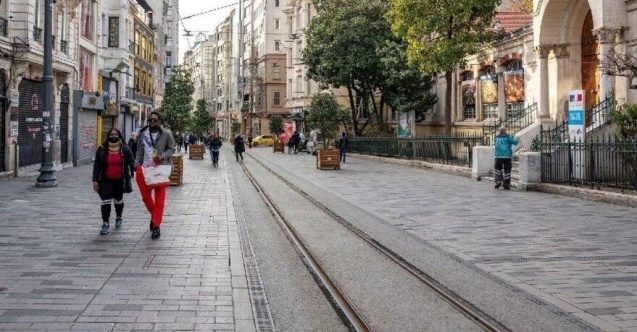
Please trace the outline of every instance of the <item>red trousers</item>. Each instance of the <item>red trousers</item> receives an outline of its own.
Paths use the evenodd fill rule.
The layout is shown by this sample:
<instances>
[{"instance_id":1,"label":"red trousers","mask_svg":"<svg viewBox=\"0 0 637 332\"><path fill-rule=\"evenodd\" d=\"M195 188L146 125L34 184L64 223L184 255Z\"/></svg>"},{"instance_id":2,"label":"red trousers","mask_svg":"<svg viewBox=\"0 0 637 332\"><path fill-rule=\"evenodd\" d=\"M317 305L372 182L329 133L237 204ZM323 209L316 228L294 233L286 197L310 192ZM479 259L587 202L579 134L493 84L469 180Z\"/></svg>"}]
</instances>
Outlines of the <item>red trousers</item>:
<instances>
[{"instance_id":1,"label":"red trousers","mask_svg":"<svg viewBox=\"0 0 637 332\"><path fill-rule=\"evenodd\" d=\"M143 174L142 168L141 166L136 168L136 181L144 203L151 216L151 221L154 227L159 227L162 221L166 194L166 187L159 187L151 188L146 185ZM152 191L155 191L155 197L152 196Z\"/></svg>"}]
</instances>

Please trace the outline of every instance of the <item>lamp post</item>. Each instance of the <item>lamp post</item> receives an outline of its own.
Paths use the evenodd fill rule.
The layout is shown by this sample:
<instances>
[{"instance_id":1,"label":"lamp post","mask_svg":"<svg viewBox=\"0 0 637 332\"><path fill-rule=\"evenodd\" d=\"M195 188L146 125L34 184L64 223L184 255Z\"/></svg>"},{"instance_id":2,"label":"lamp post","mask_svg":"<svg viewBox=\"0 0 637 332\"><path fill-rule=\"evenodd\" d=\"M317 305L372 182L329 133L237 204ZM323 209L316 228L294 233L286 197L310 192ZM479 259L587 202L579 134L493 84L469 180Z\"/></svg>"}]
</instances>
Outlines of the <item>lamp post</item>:
<instances>
[{"instance_id":1,"label":"lamp post","mask_svg":"<svg viewBox=\"0 0 637 332\"><path fill-rule=\"evenodd\" d=\"M54 173L52 158L51 116L53 109L53 83L52 60L52 12L53 0L45 0L44 44L44 54L43 91L42 137L42 159L41 166L39 170L40 174L37 179L36 187L52 187L57 186L57 180Z\"/></svg>"}]
</instances>

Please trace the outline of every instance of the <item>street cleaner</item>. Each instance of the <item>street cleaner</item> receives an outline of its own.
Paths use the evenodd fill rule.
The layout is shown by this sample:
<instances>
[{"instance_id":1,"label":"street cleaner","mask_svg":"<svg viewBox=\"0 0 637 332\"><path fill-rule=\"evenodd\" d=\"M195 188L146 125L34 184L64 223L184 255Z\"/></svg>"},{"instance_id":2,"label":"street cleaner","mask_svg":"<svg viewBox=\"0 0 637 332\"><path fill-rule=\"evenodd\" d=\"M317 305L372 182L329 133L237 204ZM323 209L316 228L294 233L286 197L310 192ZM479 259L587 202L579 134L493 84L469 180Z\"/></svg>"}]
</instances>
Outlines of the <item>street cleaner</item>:
<instances>
[{"instance_id":1,"label":"street cleaner","mask_svg":"<svg viewBox=\"0 0 637 332\"><path fill-rule=\"evenodd\" d=\"M499 127L499 132L495 139L495 147L494 151L495 155L495 167L496 171L495 178L495 188L498 189L503 181L504 190L510 190L510 189L513 149L512 150L512 145L517 145L518 141L507 133L506 126Z\"/></svg>"}]
</instances>

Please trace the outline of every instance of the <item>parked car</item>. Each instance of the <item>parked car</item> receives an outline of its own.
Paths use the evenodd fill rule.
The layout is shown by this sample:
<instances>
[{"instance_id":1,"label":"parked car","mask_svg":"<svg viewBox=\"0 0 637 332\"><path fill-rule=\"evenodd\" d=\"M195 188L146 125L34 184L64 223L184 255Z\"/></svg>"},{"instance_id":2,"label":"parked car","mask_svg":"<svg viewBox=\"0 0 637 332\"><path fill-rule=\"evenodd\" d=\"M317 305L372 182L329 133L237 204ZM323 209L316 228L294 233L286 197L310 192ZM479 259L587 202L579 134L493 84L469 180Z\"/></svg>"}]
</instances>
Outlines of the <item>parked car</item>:
<instances>
[{"instance_id":1,"label":"parked car","mask_svg":"<svg viewBox=\"0 0 637 332\"><path fill-rule=\"evenodd\" d=\"M272 135L262 135L255 137L252 141L252 147L256 147L260 145L272 146L274 144L274 140Z\"/></svg>"}]
</instances>

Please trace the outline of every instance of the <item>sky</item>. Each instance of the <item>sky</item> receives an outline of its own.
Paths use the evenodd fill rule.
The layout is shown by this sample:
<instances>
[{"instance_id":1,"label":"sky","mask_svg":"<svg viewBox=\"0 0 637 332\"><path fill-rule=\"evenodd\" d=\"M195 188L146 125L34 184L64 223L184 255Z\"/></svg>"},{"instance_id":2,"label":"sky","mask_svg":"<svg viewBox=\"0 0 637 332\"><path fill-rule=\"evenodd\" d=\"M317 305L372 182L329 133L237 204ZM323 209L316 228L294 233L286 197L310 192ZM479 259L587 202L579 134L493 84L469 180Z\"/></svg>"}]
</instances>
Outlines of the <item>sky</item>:
<instances>
[{"instance_id":1,"label":"sky","mask_svg":"<svg viewBox=\"0 0 637 332\"><path fill-rule=\"evenodd\" d=\"M182 20L179 24L180 29L179 38L179 62L183 64L183 54L192 47L196 40L195 37L200 31L207 35L211 34L214 28L224 20L233 8L239 8L235 5L230 7L212 11L212 12ZM181 18L234 4L238 4L240 0L179 0L179 13ZM185 37L184 25L187 30L191 30L192 37Z\"/></svg>"}]
</instances>

